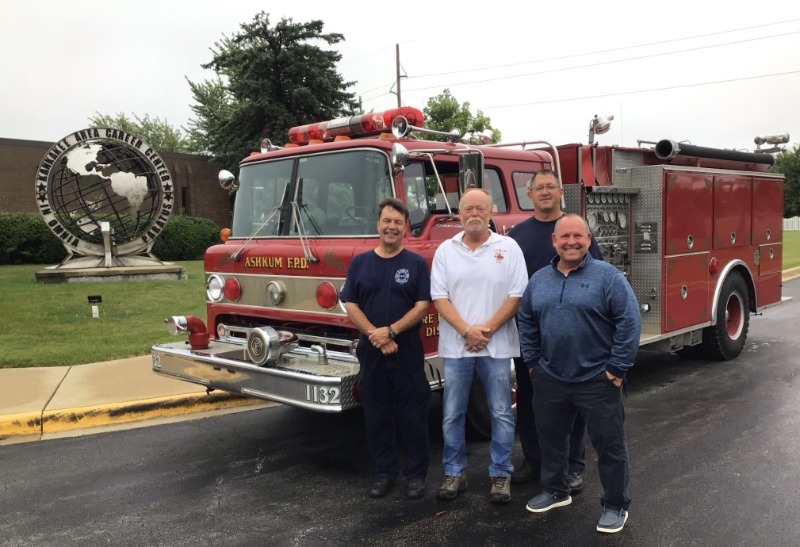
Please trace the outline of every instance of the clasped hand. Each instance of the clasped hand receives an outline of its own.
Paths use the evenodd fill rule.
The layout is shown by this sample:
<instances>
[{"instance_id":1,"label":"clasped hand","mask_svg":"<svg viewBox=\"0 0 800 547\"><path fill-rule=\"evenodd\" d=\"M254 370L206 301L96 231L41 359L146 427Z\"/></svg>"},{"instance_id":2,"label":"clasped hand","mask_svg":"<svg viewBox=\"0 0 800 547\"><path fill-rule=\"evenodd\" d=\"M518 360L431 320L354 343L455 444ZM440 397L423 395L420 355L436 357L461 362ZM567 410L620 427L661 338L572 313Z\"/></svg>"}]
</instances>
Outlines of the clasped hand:
<instances>
[{"instance_id":1,"label":"clasped hand","mask_svg":"<svg viewBox=\"0 0 800 547\"><path fill-rule=\"evenodd\" d=\"M396 353L398 350L398 346L396 342L389 337L388 331L388 327L380 327L367 331L369 341L385 355Z\"/></svg>"},{"instance_id":2,"label":"clasped hand","mask_svg":"<svg viewBox=\"0 0 800 547\"><path fill-rule=\"evenodd\" d=\"M476 325L469 328L468 334L464 337L464 344L468 352L477 352L485 349L489 342L491 334L491 329L488 327L480 325Z\"/></svg>"}]
</instances>

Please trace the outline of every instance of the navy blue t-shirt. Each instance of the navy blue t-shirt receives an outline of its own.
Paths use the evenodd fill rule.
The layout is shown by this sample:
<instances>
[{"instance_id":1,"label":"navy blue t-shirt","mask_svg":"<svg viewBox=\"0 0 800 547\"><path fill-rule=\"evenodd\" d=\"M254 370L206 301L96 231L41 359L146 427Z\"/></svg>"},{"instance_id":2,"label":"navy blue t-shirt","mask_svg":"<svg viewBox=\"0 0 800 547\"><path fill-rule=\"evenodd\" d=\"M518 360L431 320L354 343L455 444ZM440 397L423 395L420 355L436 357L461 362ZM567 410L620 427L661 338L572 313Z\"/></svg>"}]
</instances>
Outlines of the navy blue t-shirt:
<instances>
[{"instance_id":1,"label":"navy blue t-shirt","mask_svg":"<svg viewBox=\"0 0 800 547\"><path fill-rule=\"evenodd\" d=\"M400 253L390 258L382 258L372 250L355 256L348 267L346 280L341 293L342 302L354 302L376 327L383 327L400 320L418 301L430 301L430 277L428 265L422 257L403 248ZM419 323L406 332L412 332L420 327Z\"/></svg>"},{"instance_id":2,"label":"navy blue t-shirt","mask_svg":"<svg viewBox=\"0 0 800 547\"><path fill-rule=\"evenodd\" d=\"M534 216L516 225L509 231L508 236L517 241L524 255L529 279L538 270L550 264L551 259L557 254L552 242L552 237L557 219L550 221L539 221ZM588 252L594 259L603 260L602 254L593 233Z\"/></svg>"}]
</instances>

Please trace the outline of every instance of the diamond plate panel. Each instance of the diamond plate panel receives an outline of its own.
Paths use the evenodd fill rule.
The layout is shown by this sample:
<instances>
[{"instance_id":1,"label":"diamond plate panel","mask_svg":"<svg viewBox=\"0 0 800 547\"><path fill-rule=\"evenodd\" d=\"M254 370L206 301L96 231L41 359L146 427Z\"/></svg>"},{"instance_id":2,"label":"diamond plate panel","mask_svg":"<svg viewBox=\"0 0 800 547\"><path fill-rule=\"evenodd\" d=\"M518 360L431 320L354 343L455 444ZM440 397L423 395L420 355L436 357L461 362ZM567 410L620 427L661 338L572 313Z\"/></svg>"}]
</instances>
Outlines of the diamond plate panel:
<instances>
[{"instance_id":1,"label":"diamond plate panel","mask_svg":"<svg viewBox=\"0 0 800 547\"><path fill-rule=\"evenodd\" d=\"M632 245L631 283L640 304L649 304L650 311L642 313L642 335L659 335L663 332L661 326L662 308L661 304L662 298L663 276L661 254L661 230L663 211L663 184L664 168L660 166L644 166L629 168L629 184L641 191L632 199L632 225L635 231L640 230L643 224L649 225L648 228L656 227L658 233L654 234L659 252L638 252L637 245Z\"/></svg>"}]
</instances>

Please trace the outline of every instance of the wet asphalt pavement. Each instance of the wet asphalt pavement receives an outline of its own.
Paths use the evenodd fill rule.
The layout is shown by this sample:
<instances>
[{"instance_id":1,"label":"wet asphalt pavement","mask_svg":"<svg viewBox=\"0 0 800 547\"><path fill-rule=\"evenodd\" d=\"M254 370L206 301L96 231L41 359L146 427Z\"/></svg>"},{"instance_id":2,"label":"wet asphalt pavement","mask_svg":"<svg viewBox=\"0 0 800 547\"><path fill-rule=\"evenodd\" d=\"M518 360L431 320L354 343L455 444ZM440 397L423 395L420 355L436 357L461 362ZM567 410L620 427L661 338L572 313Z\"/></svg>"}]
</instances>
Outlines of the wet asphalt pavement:
<instances>
[{"instance_id":1,"label":"wet asphalt pavement","mask_svg":"<svg viewBox=\"0 0 800 547\"><path fill-rule=\"evenodd\" d=\"M800 545L800 495L794 485L800 464L800 279L786 283L783 293L795 299L751 319L747 348L735 362L718 363L642 351L628 378L627 429L632 464L631 515L623 533L600 535L594 529L600 510L600 490L593 450L589 447L585 488L570 506L536 516L523 508L528 498L538 492L538 484L512 487L512 503L498 507L488 502L488 442L474 439L468 443L470 489L450 503L434 498L441 479L441 400L434 395L431 406L431 470L424 500L407 500L401 483L385 499L373 500L366 496L371 471L359 411L334 417L281 407L189 420L180 423L0 447L0 545L419 545L591 545L702 546Z\"/></svg>"}]
</instances>

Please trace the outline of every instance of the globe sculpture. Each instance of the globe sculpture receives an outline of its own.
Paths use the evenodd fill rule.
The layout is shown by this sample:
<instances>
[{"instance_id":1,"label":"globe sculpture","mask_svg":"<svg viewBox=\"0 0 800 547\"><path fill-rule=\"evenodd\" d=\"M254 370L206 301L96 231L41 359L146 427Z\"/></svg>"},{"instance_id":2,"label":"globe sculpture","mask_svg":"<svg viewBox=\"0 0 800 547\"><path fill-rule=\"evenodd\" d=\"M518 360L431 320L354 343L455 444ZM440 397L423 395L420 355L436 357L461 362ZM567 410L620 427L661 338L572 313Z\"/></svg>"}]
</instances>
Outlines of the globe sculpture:
<instances>
[{"instance_id":1,"label":"globe sculpture","mask_svg":"<svg viewBox=\"0 0 800 547\"><path fill-rule=\"evenodd\" d=\"M134 135L112 128L92 128L76 132L62 139L49 150L40 164L36 178L36 197L39 210L51 231L60 239L68 252L68 256L57 268L67 268L133 266L160 263L150 252L155 239L165 226L173 209L173 182L166 165L153 148Z\"/></svg>"}]
</instances>

